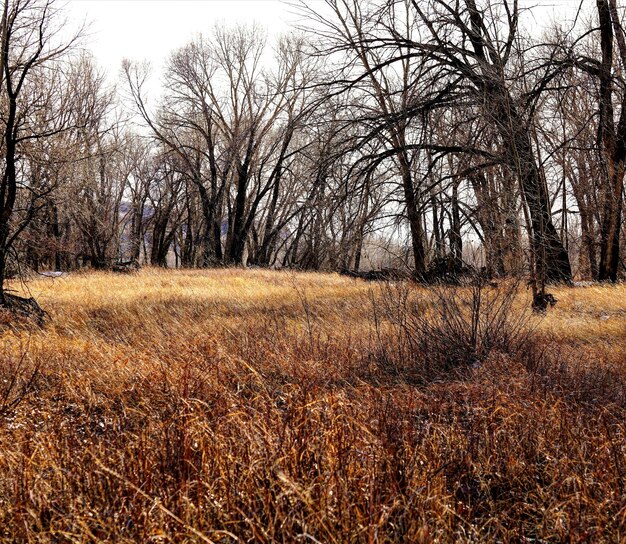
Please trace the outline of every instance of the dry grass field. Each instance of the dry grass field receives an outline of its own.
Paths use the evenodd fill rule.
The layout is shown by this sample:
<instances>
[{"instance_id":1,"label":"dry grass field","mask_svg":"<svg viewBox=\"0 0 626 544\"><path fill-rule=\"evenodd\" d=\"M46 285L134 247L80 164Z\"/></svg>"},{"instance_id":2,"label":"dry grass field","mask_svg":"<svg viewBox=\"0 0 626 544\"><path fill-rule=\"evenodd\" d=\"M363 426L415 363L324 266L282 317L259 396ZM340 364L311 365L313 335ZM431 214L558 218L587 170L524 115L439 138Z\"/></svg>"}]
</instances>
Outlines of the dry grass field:
<instances>
[{"instance_id":1,"label":"dry grass field","mask_svg":"<svg viewBox=\"0 0 626 544\"><path fill-rule=\"evenodd\" d=\"M626 540L626 285L554 289L559 302L544 318L525 316L526 290L491 325L498 339L466 365L448 356L457 349L455 335L411 344L410 331L421 334L428 319L437 333L437 312L448 296L445 292L409 286L387 287L332 275L243 270L165 271L147 269L135 275L88 273L30 281L26 286L50 315L43 329L2 316L0 367L0 539L9 542L533 542L618 542ZM497 314L497 304L485 293L487 315Z\"/></svg>"}]
</instances>

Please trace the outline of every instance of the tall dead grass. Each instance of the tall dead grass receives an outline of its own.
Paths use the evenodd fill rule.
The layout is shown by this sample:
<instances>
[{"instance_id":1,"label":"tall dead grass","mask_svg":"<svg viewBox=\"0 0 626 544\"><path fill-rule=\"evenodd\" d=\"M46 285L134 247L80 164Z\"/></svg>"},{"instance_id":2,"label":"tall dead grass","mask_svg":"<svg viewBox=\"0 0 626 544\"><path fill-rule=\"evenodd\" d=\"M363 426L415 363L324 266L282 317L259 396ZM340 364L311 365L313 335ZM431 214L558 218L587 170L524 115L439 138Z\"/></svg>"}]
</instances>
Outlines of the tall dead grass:
<instances>
[{"instance_id":1,"label":"tall dead grass","mask_svg":"<svg viewBox=\"0 0 626 544\"><path fill-rule=\"evenodd\" d=\"M0 495L0 535L5 541L50 542L525 542L617 542L626 538L626 396L626 287L560 289L558 306L533 327L534 335L518 349L489 348L462 373L432 372L417 360L411 366L422 374L415 380L380 363L382 350L396 363L402 360L395 323L381 312L388 301L384 289L333 275L248 271L183 272L147 270L131 277L96 273L30 282L29 289L51 316L47 327L5 329L0 367ZM437 293L412 286L408 296L419 298L436 322L441 308ZM513 302L505 319L517 311Z\"/></svg>"}]
</instances>

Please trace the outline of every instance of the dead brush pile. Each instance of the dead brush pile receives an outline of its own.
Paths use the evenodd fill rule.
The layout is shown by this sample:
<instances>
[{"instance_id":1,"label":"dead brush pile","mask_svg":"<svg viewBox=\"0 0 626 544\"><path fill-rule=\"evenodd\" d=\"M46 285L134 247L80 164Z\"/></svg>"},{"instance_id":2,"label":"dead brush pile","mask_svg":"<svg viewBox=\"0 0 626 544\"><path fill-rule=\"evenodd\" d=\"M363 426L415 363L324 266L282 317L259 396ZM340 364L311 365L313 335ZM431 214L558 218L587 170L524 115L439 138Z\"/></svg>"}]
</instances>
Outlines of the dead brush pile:
<instances>
[{"instance_id":1,"label":"dead brush pile","mask_svg":"<svg viewBox=\"0 0 626 544\"><path fill-rule=\"evenodd\" d=\"M419 358L403 363L404 343L393 320L381 312L389 300L384 290L339 276L250 271L174 272L146 270L130 277L97 273L31 283L30 289L51 316L45 329L5 330L0 365L0 400L6 398L0 422L0 537L6 541L49 542L525 542L618 542L626 537L626 411L625 288L561 289L557 308L533 328L532 342L515 335L507 349L500 341L479 339L472 362L456 373L459 359L431 358L452 366L425 367ZM417 296L436 318L437 294L414 287L408 298Z\"/></svg>"}]
</instances>

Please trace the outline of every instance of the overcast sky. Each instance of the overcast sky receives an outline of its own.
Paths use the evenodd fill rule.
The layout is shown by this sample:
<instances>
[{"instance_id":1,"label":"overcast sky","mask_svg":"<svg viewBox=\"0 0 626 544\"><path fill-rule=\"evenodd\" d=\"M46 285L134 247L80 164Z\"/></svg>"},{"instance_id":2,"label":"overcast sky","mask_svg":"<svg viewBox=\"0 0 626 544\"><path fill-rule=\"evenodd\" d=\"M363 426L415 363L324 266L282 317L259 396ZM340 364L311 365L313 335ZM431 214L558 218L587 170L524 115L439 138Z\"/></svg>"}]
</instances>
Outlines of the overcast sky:
<instances>
[{"instance_id":1,"label":"overcast sky","mask_svg":"<svg viewBox=\"0 0 626 544\"><path fill-rule=\"evenodd\" d=\"M149 60L152 65L154 74L158 77L169 54L175 49L187 43L196 33L208 34L216 23L223 22L228 24L257 22L266 29L270 38L288 30L297 19L288 4L279 0L65 0L70 23L77 25L84 21L91 23L85 46L93 52L101 67L105 69L111 81L117 80L123 57L139 61ZM519 0L522 7L541 6L533 11L533 25L539 28L547 23L549 18L571 18L575 12L580 0ZM322 0L308 0L308 2L320 2L320 9L323 5ZM588 5L592 0L584 0Z\"/></svg>"},{"instance_id":2,"label":"overcast sky","mask_svg":"<svg viewBox=\"0 0 626 544\"><path fill-rule=\"evenodd\" d=\"M93 52L100 65L113 77L117 77L123 57L139 61L150 60L155 72L159 73L164 61L173 50L187 43L196 33L208 34L216 23L223 22L228 24L257 22L267 30L269 36L274 36L289 30L289 22L295 20L288 6L279 0L67 0L67 9L71 24L79 25L83 20L90 23L86 44L87 48Z\"/></svg>"}]
</instances>

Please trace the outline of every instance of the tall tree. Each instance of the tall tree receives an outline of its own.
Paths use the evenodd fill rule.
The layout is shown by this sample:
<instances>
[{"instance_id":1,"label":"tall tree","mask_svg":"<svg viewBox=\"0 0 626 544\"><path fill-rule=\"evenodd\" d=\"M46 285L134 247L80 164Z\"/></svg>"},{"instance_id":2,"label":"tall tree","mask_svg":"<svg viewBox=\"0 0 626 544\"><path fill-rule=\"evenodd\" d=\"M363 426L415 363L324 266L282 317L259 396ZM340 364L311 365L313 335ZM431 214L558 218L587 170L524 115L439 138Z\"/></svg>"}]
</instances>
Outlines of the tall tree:
<instances>
[{"instance_id":1,"label":"tall tree","mask_svg":"<svg viewBox=\"0 0 626 544\"><path fill-rule=\"evenodd\" d=\"M72 124L71 99L63 80L59 63L75 43L76 37L62 43L57 42L59 19L58 9L54 0L5 0L0 25L0 152L3 158L0 175L0 304L6 304L5 284L8 260L13 246L33 218L39 207L42 197L55 188L37 175L37 168L29 170L24 154L25 148L39 142L49 141L70 128ZM20 214L16 214L16 205L21 192L27 192L25 208ZM42 155L40 159L50 161L55 159ZM46 71L45 67L55 67L56 70Z\"/></svg>"}]
</instances>

